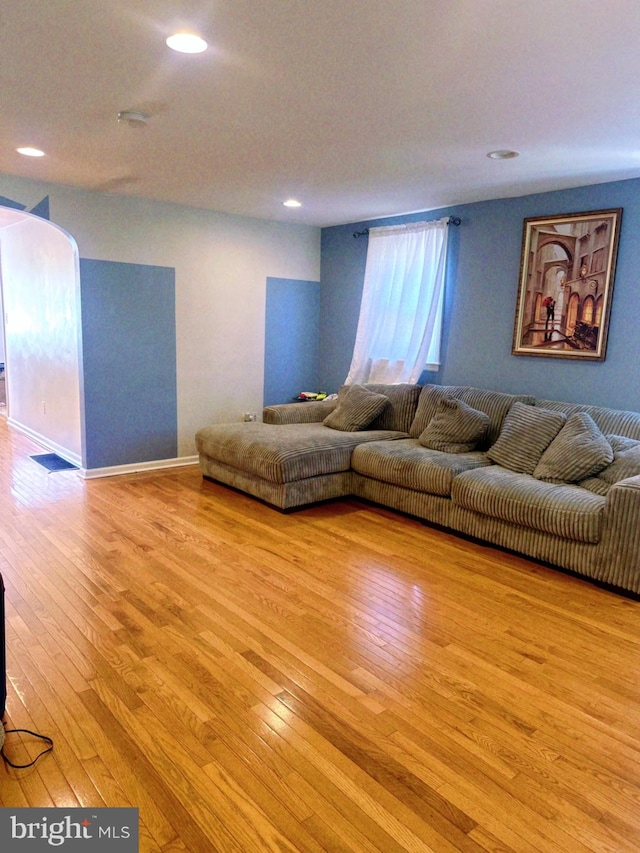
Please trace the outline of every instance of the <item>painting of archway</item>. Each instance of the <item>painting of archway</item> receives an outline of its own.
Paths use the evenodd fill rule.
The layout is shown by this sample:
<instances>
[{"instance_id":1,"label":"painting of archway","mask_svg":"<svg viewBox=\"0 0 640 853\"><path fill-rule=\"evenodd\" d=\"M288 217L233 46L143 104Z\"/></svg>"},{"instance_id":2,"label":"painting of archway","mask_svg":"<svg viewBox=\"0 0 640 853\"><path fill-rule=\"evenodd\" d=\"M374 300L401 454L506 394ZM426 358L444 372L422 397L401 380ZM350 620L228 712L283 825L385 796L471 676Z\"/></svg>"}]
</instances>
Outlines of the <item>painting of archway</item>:
<instances>
[{"instance_id":1,"label":"painting of archway","mask_svg":"<svg viewBox=\"0 0 640 853\"><path fill-rule=\"evenodd\" d=\"M525 355L603 360L605 356L622 208L575 214L524 219L520 277L515 320L512 354Z\"/></svg>"}]
</instances>

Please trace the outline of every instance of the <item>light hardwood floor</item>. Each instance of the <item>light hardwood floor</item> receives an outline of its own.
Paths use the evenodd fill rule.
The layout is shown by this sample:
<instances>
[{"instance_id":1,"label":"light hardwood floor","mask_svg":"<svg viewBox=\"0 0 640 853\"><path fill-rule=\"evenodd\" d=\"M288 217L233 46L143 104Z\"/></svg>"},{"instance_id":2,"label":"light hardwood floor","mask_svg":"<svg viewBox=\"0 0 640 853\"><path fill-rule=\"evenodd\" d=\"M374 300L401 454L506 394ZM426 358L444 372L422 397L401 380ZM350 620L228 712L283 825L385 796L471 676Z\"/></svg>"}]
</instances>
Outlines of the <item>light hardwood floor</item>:
<instances>
[{"instance_id":1,"label":"light hardwood floor","mask_svg":"<svg viewBox=\"0 0 640 853\"><path fill-rule=\"evenodd\" d=\"M28 771L0 767L1 806L137 806L140 814L141 851L239 852L408 851L446 853L638 853L640 843L640 603L531 562L430 528L411 519L349 499L284 515L236 492L202 481L196 467L83 482L74 472L49 474L27 457L40 449L0 419L0 566L7 589L8 724L51 735L56 748ZM8 735L5 752L16 762L30 758L40 747L32 739Z\"/></svg>"}]
</instances>

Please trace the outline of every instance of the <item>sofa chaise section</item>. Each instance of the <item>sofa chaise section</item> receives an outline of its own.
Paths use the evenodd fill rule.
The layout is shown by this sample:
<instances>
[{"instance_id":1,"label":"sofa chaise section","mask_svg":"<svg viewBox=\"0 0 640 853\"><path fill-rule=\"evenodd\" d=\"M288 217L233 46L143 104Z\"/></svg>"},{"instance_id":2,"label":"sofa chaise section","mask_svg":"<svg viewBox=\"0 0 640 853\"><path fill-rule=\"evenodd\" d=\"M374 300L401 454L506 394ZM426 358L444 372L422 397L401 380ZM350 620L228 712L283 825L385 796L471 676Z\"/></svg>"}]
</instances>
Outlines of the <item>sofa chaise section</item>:
<instances>
[{"instance_id":1,"label":"sofa chaise section","mask_svg":"<svg viewBox=\"0 0 640 853\"><path fill-rule=\"evenodd\" d=\"M323 500L351 494L351 455L354 448L364 442L402 438L406 433L389 430L346 432L330 429L322 423L272 425L258 422L212 425L197 432L196 441L201 470L204 476L241 490L284 510Z\"/></svg>"},{"instance_id":2,"label":"sofa chaise section","mask_svg":"<svg viewBox=\"0 0 640 853\"><path fill-rule=\"evenodd\" d=\"M342 386L337 399L269 406L263 409L263 422L212 425L198 431L196 438L200 467L204 476L242 490L283 510L352 494L351 455L356 446L374 441L389 442L407 437L413 420L421 387L407 383L398 385ZM361 420L356 429L350 422Z\"/></svg>"}]
</instances>

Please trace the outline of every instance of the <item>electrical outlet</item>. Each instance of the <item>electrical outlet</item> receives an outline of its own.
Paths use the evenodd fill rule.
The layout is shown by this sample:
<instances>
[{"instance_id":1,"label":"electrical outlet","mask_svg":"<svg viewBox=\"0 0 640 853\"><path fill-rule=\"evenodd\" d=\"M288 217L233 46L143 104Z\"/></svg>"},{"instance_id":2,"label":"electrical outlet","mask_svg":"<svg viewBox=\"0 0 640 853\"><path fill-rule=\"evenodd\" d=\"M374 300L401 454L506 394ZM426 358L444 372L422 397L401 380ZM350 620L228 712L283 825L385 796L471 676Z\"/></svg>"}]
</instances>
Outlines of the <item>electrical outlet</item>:
<instances>
[{"instance_id":1,"label":"electrical outlet","mask_svg":"<svg viewBox=\"0 0 640 853\"><path fill-rule=\"evenodd\" d=\"M42 414L45 415L46 415L47 411L46 404L45 400L44 402L43 400L41 404L42 408Z\"/></svg>"},{"instance_id":2,"label":"electrical outlet","mask_svg":"<svg viewBox=\"0 0 640 853\"><path fill-rule=\"evenodd\" d=\"M256 422L257 420L257 413L255 412L245 412L243 415L243 421L246 422Z\"/></svg>"}]
</instances>

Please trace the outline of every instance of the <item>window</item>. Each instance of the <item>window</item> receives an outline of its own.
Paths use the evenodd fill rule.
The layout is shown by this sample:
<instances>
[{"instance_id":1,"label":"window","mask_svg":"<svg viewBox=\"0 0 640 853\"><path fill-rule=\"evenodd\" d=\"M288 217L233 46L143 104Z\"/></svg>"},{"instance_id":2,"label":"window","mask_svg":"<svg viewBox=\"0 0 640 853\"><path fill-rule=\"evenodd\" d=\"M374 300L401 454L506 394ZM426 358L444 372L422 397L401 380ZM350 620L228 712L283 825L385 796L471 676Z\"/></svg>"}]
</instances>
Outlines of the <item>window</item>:
<instances>
[{"instance_id":1,"label":"window","mask_svg":"<svg viewBox=\"0 0 640 853\"><path fill-rule=\"evenodd\" d=\"M370 229L364 284L355 347L346 384L374 382L388 383L417 382L424 369L436 369L439 365L448 226L448 219Z\"/></svg>"}]
</instances>

